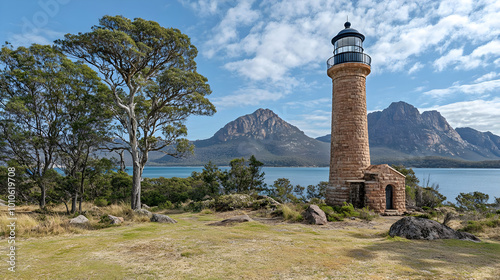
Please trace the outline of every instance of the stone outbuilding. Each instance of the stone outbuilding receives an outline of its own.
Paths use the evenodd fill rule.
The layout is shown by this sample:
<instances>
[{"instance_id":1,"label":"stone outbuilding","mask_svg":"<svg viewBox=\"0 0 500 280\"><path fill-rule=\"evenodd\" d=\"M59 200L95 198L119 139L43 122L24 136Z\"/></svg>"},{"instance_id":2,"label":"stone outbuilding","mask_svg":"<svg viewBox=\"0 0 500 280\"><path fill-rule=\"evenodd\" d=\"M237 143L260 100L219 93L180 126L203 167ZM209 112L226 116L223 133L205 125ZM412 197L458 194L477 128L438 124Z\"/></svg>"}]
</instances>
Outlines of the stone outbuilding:
<instances>
[{"instance_id":1,"label":"stone outbuilding","mask_svg":"<svg viewBox=\"0 0 500 280\"><path fill-rule=\"evenodd\" d=\"M351 203L357 208L368 207L378 213L401 214L405 211L405 176L386 164L378 165L371 165L369 147L366 98L366 77L371 73L371 57L364 53L363 47L364 35L351 28L351 23L345 22L345 29L339 32L332 40L334 47L334 56L327 61L328 68L327 73L332 80L332 128L329 184L327 189L326 200L329 205L341 205L345 202Z\"/></svg>"},{"instance_id":2,"label":"stone outbuilding","mask_svg":"<svg viewBox=\"0 0 500 280\"><path fill-rule=\"evenodd\" d=\"M365 205L376 212L380 213L397 211L397 213L402 213L406 211L405 202L405 177L407 177L385 163L381 165L372 165L367 168L365 172L364 182L365 192Z\"/></svg>"}]
</instances>

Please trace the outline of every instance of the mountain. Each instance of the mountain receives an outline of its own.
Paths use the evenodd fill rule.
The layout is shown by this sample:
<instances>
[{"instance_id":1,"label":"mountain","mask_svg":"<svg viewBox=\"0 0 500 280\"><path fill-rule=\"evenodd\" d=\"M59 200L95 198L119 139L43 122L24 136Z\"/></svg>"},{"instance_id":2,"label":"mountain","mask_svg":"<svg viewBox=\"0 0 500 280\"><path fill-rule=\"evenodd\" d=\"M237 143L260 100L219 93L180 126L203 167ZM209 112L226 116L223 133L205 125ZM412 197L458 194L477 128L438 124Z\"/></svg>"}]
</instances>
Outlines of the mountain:
<instances>
[{"instance_id":1,"label":"mountain","mask_svg":"<svg viewBox=\"0 0 500 280\"><path fill-rule=\"evenodd\" d=\"M177 165L205 165L209 160L218 165L228 165L232 159L254 155L260 161L269 166L329 166L329 144L309 137L296 127L286 122L269 109L259 109L253 113L240 117L230 122L218 131L210 139L194 141L195 151L194 155L183 159L177 159L167 156L154 160L154 164Z\"/></svg>"},{"instance_id":2,"label":"mountain","mask_svg":"<svg viewBox=\"0 0 500 280\"><path fill-rule=\"evenodd\" d=\"M457 133L466 141L476 146L486 150L485 152L494 154L496 156L500 157L500 136L495 135L490 132L480 132L474 129L467 127L461 128L456 128Z\"/></svg>"},{"instance_id":3,"label":"mountain","mask_svg":"<svg viewBox=\"0 0 500 280\"><path fill-rule=\"evenodd\" d=\"M421 114L416 107L404 102L394 102L386 109L368 114L368 123L370 150L372 161L377 162L387 160L415 157L437 156L455 159L479 161L500 159L500 137L489 133L483 133L467 128L456 130L451 127L443 116L438 111L426 111ZM331 138L327 135L317 139L329 142Z\"/></svg>"}]
</instances>

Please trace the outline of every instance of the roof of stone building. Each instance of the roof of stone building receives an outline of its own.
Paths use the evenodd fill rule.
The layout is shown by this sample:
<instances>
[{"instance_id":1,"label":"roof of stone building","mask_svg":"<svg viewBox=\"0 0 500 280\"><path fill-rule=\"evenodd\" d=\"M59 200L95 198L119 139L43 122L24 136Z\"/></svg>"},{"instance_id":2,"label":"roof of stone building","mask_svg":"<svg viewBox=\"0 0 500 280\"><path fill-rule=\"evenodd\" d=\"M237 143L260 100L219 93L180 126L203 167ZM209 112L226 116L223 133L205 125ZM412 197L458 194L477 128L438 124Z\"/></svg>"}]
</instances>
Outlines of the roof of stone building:
<instances>
[{"instance_id":1,"label":"roof of stone building","mask_svg":"<svg viewBox=\"0 0 500 280\"><path fill-rule=\"evenodd\" d=\"M406 176L398 171L387 164L382 164L378 165L371 165L365 170L369 173L378 173L376 174L382 173L387 170L389 170L403 177L407 177Z\"/></svg>"}]
</instances>

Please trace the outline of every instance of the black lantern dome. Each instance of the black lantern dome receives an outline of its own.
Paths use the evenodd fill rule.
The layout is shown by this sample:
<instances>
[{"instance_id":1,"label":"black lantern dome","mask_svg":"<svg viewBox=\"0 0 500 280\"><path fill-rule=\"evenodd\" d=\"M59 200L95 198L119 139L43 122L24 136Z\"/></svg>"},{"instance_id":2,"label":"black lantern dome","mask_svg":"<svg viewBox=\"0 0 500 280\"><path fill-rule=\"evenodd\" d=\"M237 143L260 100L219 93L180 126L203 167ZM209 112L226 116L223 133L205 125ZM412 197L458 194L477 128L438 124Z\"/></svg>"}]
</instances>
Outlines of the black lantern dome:
<instances>
[{"instance_id":1,"label":"black lantern dome","mask_svg":"<svg viewBox=\"0 0 500 280\"><path fill-rule=\"evenodd\" d=\"M337 64L353 62L363 63L369 65L371 64L371 58L367 54L363 53L363 42L366 37L355 29L351 28L351 23L347 21L344 25L345 29L341 30L331 41L334 46L334 56L330 58L327 62L328 69Z\"/></svg>"}]
</instances>

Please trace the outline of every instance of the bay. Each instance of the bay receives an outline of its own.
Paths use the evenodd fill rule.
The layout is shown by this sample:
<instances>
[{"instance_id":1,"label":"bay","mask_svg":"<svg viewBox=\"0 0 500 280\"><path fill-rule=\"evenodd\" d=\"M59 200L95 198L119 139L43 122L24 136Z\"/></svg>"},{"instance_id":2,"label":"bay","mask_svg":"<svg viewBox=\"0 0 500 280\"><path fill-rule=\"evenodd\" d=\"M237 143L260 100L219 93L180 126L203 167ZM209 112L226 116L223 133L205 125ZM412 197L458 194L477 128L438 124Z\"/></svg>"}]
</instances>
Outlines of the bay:
<instances>
[{"instance_id":1,"label":"bay","mask_svg":"<svg viewBox=\"0 0 500 280\"><path fill-rule=\"evenodd\" d=\"M470 169L448 168L413 168L422 185L426 185L429 181L429 186L433 184L439 184L439 191L446 196L448 201L455 203L455 198L461 193L465 193L477 191L488 194L492 203L494 197L500 197L500 169ZM263 172L265 172L265 184L272 185L277 178L288 178L294 186L298 184L302 186L315 185L322 181L328 181L329 167L263 167ZM170 178L175 177L185 178L190 176L193 171L201 172L204 167L182 167L160 166L146 166L143 173L143 177L151 178L162 177ZM127 172L132 175L132 168L128 166ZM229 167L219 167L225 171Z\"/></svg>"}]
</instances>

